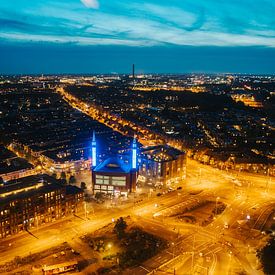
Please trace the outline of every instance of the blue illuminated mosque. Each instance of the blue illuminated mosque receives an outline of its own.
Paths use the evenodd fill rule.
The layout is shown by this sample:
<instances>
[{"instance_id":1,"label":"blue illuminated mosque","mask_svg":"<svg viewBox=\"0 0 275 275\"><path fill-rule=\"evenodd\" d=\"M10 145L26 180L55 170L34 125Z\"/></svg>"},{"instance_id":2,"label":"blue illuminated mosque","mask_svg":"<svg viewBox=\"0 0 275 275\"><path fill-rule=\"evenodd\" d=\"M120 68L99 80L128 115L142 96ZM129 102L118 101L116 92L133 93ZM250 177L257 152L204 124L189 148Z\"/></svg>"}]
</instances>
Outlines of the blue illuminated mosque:
<instances>
[{"instance_id":1,"label":"blue illuminated mosque","mask_svg":"<svg viewBox=\"0 0 275 275\"><path fill-rule=\"evenodd\" d=\"M93 193L103 193L113 195L126 195L126 196L130 193L135 192L136 188L137 176L137 143L135 137L133 140L131 150L131 162L127 163L117 156L113 156L106 159L99 163L98 164L97 149L97 144L95 136L95 133L93 133L92 146L92 179Z\"/></svg>"}]
</instances>

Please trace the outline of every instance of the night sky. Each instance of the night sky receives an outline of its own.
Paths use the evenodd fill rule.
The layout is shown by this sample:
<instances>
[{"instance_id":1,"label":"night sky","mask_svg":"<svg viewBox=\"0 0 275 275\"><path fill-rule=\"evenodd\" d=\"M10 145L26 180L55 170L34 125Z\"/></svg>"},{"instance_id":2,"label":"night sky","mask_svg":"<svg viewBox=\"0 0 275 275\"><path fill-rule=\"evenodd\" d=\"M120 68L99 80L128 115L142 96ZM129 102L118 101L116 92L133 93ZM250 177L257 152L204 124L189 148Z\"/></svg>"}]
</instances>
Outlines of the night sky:
<instances>
[{"instance_id":1,"label":"night sky","mask_svg":"<svg viewBox=\"0 0 275 275\"><path fill-rule=\"evenodd\" d=\"M191 72L264 73L275 73L275 2L271 0L233 0L229 1L217 0L171 0L167 1L107 0L0 0L0 74L59 73L130 73L132 63L136 63L137 73L180 73Z\"/></svg>"}]
</instances>

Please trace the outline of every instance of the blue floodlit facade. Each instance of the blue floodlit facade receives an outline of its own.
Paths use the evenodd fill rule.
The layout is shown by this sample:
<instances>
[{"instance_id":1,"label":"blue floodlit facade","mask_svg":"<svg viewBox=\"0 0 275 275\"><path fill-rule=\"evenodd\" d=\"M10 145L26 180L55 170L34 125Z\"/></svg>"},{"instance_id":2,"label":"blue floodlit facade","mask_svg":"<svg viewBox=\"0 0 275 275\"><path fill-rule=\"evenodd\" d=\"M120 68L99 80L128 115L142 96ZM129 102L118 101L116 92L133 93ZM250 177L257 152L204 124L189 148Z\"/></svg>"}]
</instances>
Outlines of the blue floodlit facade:
<instances>
[{"instance_id":1,"label":"blue floodlit facade","mask_svg":"<svg viewBox=\"0 0 275 275\"><path fill-rule=\"evenodd\" d=\"M136 139L133 140L131 151L131 161L127 163L121 159L120 160L119 156L110 157L98 164L96 162L96 145L95 139L93 138L92 150L93 154L92 169L92 177L93 193L103 193L111 195L128 195L128 193L135 192L136 188L137 174L137 146Z\"/></svg>"},{"instance_id":2,"label":"blue floodlit facade","mask_svg":"<svg viewBox=\"0 0 275 275\"><path fill-rule=\"evenodd\" d=\"M92 166L93 168L96 167L97 163L97 157L96 142L95 135L95 131L93 132L92 147Z\"/></svg>"},{"instance_id":3,"label":"blue floodlit facade","mask_svg":"<svg viewBox=\"0 0 275 275\"><path fill-rule=\"evenodd\" d=\"M132 149L132 169L137 169L137 145L135 137L133 140Z\"/></svg>"}]
</instances>

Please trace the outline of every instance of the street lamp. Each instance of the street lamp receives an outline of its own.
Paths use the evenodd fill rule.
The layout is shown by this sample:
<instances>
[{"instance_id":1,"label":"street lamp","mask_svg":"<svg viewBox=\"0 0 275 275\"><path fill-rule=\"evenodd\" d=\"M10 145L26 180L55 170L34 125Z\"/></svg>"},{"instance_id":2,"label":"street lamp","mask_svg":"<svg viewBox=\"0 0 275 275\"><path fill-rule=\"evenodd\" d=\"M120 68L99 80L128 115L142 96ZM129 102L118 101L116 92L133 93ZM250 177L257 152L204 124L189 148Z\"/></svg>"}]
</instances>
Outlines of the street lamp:
<instances>
[{"instance_id":1,"label":"street lamp","mask_svg":"<svg viewBox=\"0 0 275 275\"><path fill-rule=\"evenodd\" d=\"M85 200L84 202L84 206L85 216L86 221L87 219L87 205Z\"/></svg>"},{"instance_id":2,"label":"street lamp","mask_svg":"<svg viewBox=\"0 0 275 275\"><path fill-rule=\"evenodd\" d=\"M173 260L174 258L174 244L175 246L174 242L171 243L173 247Z\"/></svg>"},{"instance_id":3,"label":"street lamp","mask_svg":"<svg viewBox=\"0 0 275 275\"><path fill-rule=\"evenodd\" d=\"M220 198L221 197L216 197L215 211L215 217L217 214L217 205L218 201Z\"/></svg>"},{"instance_id":4,"label":"street lamp","mask_svg":"<svg viewBox=\"0 0 275 275\"><path fill-rule=\"evenodd\" d=\"M175 257L174 249L175 247L175 243L173 242L171 243L173 247L173 261ZM176 270L174 267L174 275L176 274Z\"/></svg>"},{"instance_id":5,"label":"street lamp","mask_svg":"<svg viewBox=\"0 0 275 275\"><path fill-rule=\"evenodd\" d=\"M107 253L110 257L111 253L112 243L108 243L107 245L108 253Z\"/></svg>"}]
</instances>

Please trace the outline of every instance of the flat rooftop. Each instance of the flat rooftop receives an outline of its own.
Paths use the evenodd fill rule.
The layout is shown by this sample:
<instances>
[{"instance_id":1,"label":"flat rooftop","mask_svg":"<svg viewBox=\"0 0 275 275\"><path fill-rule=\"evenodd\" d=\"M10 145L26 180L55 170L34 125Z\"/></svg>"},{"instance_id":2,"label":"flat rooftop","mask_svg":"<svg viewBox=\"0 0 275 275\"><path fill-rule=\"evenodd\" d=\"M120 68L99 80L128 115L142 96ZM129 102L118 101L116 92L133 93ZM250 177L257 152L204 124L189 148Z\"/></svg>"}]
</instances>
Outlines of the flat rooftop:
<instances>
[{"instance_id":1,"label":"flat rooftop","mask_svg":"<svg viewBox=\"0 0 275 275\"><path fill-rule=\"evenodd\" d=\"M18 199L22 199L31 197L35 195L47 193L60 189L65 189L65 187L58 183L56 179L47 175L43 174L44 175L37 175L21 178L17 180L12 180L7 182L4 186L0 187L0 209L5 205L10 202Z\"/></svg>"},{"instance_id":2,"label":"flat rooftop","mask_svg":"<svg viewBox=\"0 0 275 275\"><path fill-rule=\"evenodd\" d=\"M185 155L185 152L178 150L167 145L159 145L155 146L152 146L144 148L141 149L141 155L149 160L150 160L161 163L162 162L167 162L172 161L178 159L179 156L184 155Z\"/></svg>"},{"instance_id":3,"label":"flat rooftop","mask_svg":"<svg viewBox=\"0 0 275 275\"><path fill-rule=\"evenodd\" d=\"M31 164L26 160L22 158L16 157L12 158L11 158L0 161L0 175L18 171L28 169L32 169L33 167L33 165Z\"/></svg>"},{"instance_id":4,"label":"flat rooftop","mask_svg":"<svg viewBox=\"0 0 275 275\"><path fill-rule=\"evenodd\" d=\"M8 159L15 158L17 157L16 154L9 150L3 145L0 145L0 162L4 161Z\"/></svg>"},{"instance_id":5,"label":"flat rooftop","mask_svg":"<svg viewBox=\"0 0 275 275\"><path fill-rule=\"evenodd\" d=\"M63 163L67 161L74 161L83 159L86 160L89 158L89 147L83 147L81 148L73 148L66 150L56 150L44 152L43 155L55 161L56 162Z\"/></svg>"}]
</instances>

